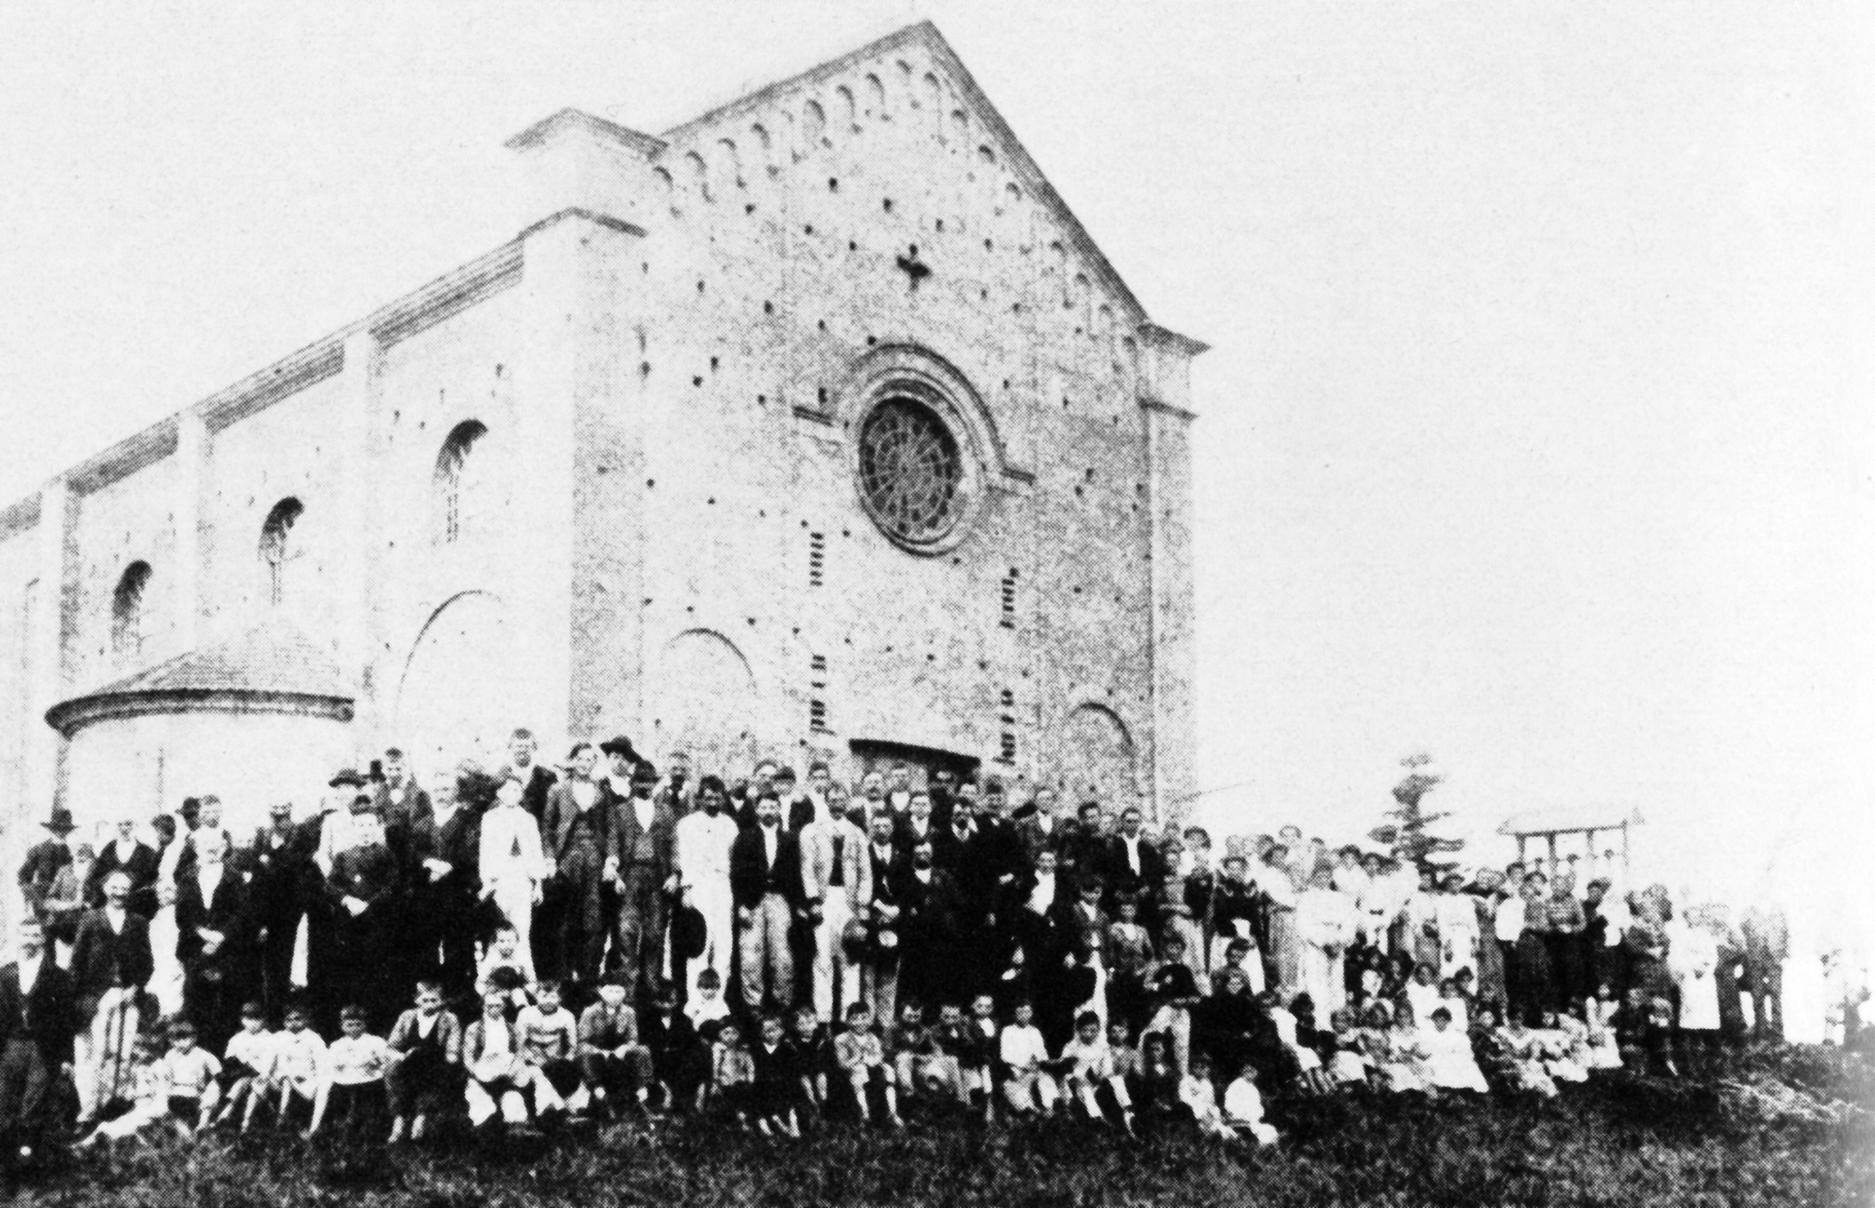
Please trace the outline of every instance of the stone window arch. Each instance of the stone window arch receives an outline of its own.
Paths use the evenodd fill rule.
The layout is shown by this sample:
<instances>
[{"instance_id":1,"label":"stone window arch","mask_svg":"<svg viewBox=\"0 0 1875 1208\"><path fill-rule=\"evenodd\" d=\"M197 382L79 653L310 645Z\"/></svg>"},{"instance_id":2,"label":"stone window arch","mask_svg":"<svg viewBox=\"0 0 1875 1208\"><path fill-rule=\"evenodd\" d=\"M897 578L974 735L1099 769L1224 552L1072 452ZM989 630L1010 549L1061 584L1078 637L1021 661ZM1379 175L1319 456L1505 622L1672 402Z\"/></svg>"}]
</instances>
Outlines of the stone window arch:
<instances>
[{"instance_id":1,"label":"stone window arch","mask_svg":"<svg viewBox=\"0 0 1875 1208\"><path fill-rule=\"evenodd\" d=\"M480 507L485 501L484 483L486 464L485 452L479 448L489 429L477 420L467 420L457 425L448 435L439 453L433 476L433 488L436 510L436 540L438 544L455 544L477 527L481 519Z\"/></svg>"},{"instance_id":2,"label":"stone window arch","mask_svg":"<svg viewBox=\"0 0 1875 1208\"><path fill-rule=\"evenodd\" d=\"M291 538L291 532L303 513L303 505L296 497L286 497L271 508L263 524L257 552L266 572L267 604L278 607L285 599L289 567L303 552Z\"/></svg>"},{"instance_id":3,"label":"stone window arch","mask_svg":"<svg viewBox=\"0 0 1875 1208\"><path fill-rule=\"evenodd\" d=\"M112 610L111 645L113 654L120 662L136 660L140 655L146 635L145 627L146 617L145 599L146 589L153 572L149 563L139 560L131 563L121 575L113 593Z\"/></svg>"}]
</instances>

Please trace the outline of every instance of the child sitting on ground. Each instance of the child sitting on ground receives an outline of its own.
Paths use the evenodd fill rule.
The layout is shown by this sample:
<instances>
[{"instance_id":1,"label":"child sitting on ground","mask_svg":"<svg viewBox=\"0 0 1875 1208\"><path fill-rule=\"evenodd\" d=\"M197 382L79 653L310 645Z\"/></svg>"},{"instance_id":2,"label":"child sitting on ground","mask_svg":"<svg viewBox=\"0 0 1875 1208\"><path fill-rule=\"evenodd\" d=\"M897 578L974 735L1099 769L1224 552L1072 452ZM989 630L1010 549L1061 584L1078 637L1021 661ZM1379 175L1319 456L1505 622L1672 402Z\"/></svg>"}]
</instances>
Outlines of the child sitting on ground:
<instances>
[{"instance_id":1,"label":"child sitting on ground","mask_svg":"<svg viewBox=\"0 0 1875 1208\"><path fill-rule=\"evenodd\" d=\"M579 1069L575 1056L578 1048L577 1019L562 1005L562 983L549 979L537 984L535 1004L522 1008L514 1020L521 1057L533 1070L534 1113L537 1121L548 1126L557 1124L573 1107L584 1107Z\"/></svg>"},{"instance_id":2,"label":"child sitting on ground","mask_svg":"<svg viewBox=\"0 0 1875 1208\"><path fill-rule=\"evenodd\" d=\"M223 1056L221 1106L215 1120L216 1125L232 1122L239 1114L243 1133L251 1127L263 1098L266 1077L272 1063L276 1037L266 1029L263 1007L259 1002L247 1002L242 1009L242 1029L228 1040Z\"/></svg>"},{"instance_id":3,"label":"child sitting on ground","mask_svg":"<svg viewBox=\"0 0 1875 1208\"><path fill-rule=\"evenodd\" d=\"M393 1057L384 1039L367 1033L364 1009L350 1004L340 1012L342 1035L330 1045L312 1120L304 1135L309 1138L317 1134L329 1119L358 1133L368 1130L386 1109L385 1076Z\"/></svg>"},{"instance_id":4,"label":"child sitting on ground","mask_svg":"<svg viewBox=\"0 0 1875 1208\"><path fill-rule=\"evenodd\" d=\"M741 1128L748 1131L753 1115L759 1106L755 1097L755 1066L750 1051L743 1045L741 1030L733 1016L722 1020L711 1048L711 1068L710 1091L713 1101L734 1117Z\"/></svg>"},{"instance_id":5,"label":"child sitting on ground","mask_svg":"<svg viewBox=\"0 0 1875 1208\"><path fill-rule=\"evenodd\" d=\"M934 1066L934 1061L942 1056L931 1029L924 1022L922 1006L913 999L901 1003L897 1025L892 1031L892 1058L899 1087L905 1096L916 1099L929 1094L932 1088L925 1079Z\"/></svg>"},{"instance_id":6,"label":"child sitting on ground","mask_svg":"<svg viewBox=\"0 0 1875 1208\"><path fill-rule=\"evenodd\" d=\"M161 1062L156 1036L151 1032L137 1035L131 1054L131 1066L124 1080L132 1087L133 1100L130 1109L120 1116L99 1122L91 1131L75 1142L72 1148L76 1153L91 1149L105 1141L129 1139L170 1116L170 1079Z\"/></svg>"},{"instance_id":7,"label":"child sitting on ground","mask_svg":"<svg viewBox=\"0 0 1875 1208\"><path fill-rule=\"evenodd\" d=\"M1300 1072L1300 1086L1310 1094L1325 1094L1332 1088L1320 1057L1313 1044L1315 1025L1313 1000L1306 992L1296 996L1286 1011L1272 994L1266 1011L1280 1038L1293 1057Z\"/></svg>"},{"instance_id":8,"label":"child sitting on ground","mask_svg":"<svg viewBox=\"0 0 1875 1208\"><path fill-rule=\"evenodd\" d=\"M973 1109L981 1112L986 1122L993 1117L993 1098L999 1034L999 1027L995 1017L995 1003L991 994L981 992L972 1001L970 1018L967 1023L968 1048L959 1055L964 1083L968 1091Z\"/></svg>"},{"instance_id":9,"label":"child sitting on ground","mask_svg":"<svg viewBox=\"0 0 1875 1208\"><path fill-rule=\"evenodd\" d=\"M1076 1019L1076 1035L1064 1045L1061 1055L1064 1072L1064 1093L1074 1102L1078 1102L1090 1120L1102 1123L1119 1122L1129 1134L1134 1133L1132 1101L1126 1085L1115 1071L1112 1052L1101 1032L1100 1019L1093 1011L1086 1011Z\"/></svg>"},{"instance_id":10,"label":"child sitting on ground","mask_svg":"<svg viewBox=\"0 0 1875 1208\"><path fill-rule=\"evenodd\" d=\"M1331 1019L1332 1029L1329 1035L1326 1071L1331 1082L1337 1087L1364 1085L1369 1081L1370 1063L1363 1051L1357 1031L1354 1026L1354 1013L1346 1008L1333 1012Z\"/></svg>"},{"instance_id":11,"label":"child sitting on ground","mask_svg":"<svg viewBox=\"0 0 1875 1208\"><path fill-rule=\"evenodd\" d=\"M386 1088L393 1118L389 1142L395 1145L408 1134L414 1141L424 1138L431 1118L442 1112L461 1092L461 1029L455 1015L443 1009L441 984L428 980L418 983L413 1007L402 1012L386 1041L387 1048L399 1057L386 1075Z\"/></svg>"},{"instance_id":12,"label":"child sitting on ground","mask_svg":"<svg viewBox=\"0 0 1875 1208\"><path fill-rule=\"evenodd\" d=\"M1164 959L1148 976L1146 986L1147 996L1153 1010L1146 1030L1168 1032L1174 1061L1181 1071L1188 1068L1191 1030L1191 1010L1201 999L1190 967L1185 963L1185 941L1178 932L1170 932L1161 939Z\"/></svg>"},{"instance_id":13,"label":"child sitting on ground","mask_svg":"<svg viewBox=\"0 0 1875 1208\"><path fill-rule=\"evenodd\" d=\"M848 1007L845 1014L846 1028L834 1041L835 1064L845 1076L854 1098L861 1122L868 1123L880 1117L894 1130L902 1126L898 1113L894 1069L885 1061L883 1044L874 1028L871 1009L867 1003L859 1000Z\"/></svg>"},{"instance_id":14,"label":"child sitting on ground","mask_svg":"<svg viewBox=\"0 0 1875 1208\"><path fill-rule=\"evenodd\" d=\"M485 1132L497 1118L508 1126L524 1125L528 1120L526 1093L533 1087L533 1069L523 1061L515 1028L508 1018L509 994L499 989L491 989L482 996L483 1015L468 1026L463 1039L462 1059L467 1077L465 1096L471 1127Z\"/></svg>"},{"instance_id":15,"label":"child sitting on ground","mask_svg":"<svg viewBox=\"0 0 1875 1208\"><path fill-rule=\"evenodd\" d=\"M1115 1020L1109 1022L1106 1029L1108 1046L1112 1056L1114 1075L1126 1089L1130 1098L1138 1102L1141 1085L1142 1061L1139 1049L1132 1044L1130 1030L1124 1021Z\"/></svg>"},{"instance_id":16,"label":"child sitting on ground","mask_svg":"<svg viewBox=\"0 0 1875 1208\"><path fill-rule=\"evenodd\" d=\"M1443 1090L1457 1090L1485 1093L1488 1087L1473 1055L1469 1036L1454 1027L1451 1011L1442 1004L1431 1012L1432 1031L1420 1036L1426 1053L1425 1064L1426 1077L1433 1087Z\"/></svg>"},{"instance_id":17,"label":"child sitting on ground","mask_svg":"<svg viewBox=\"0 0 1875 1208\"><path fill-rule=\"evenodd\" d=\"M977 1046L972 1026L965 1018L961 1007L955 1003L945 1003L940 1007L938 1022L931 1031L932 1041L936 1054L926 1066L922 1078L938 1094L947 1093L966 1106L971 1104L970 1090L964 1076L964 1067L973 1059Z\"/></svg>"},{"instance_id":18,"label":"child sitting on ground","mask_svg":"<svg viewBox=\"0 0 1875 1208\"><path fill-rule=\"evenodd\" d=\"M814 1009L803 1006L789 1016L792 1026L788 1039L798 1057L801 1070L801 1095L803 1106L818 1116L825 1116L828 1106L828 1073L832 1065L831 1045Z\"/></svg>"},{"instance_id":19,"label":"child sitting on ground","mask_svg":"<svg viewBox=\"0 0 1875 1208\"><path fill-rule=\"evenodd\" d=\"M1432 1011L1440 1005L1441 996L1433 964L1422 962L1415 966L1411 979L1404 988L1404 998L1413 1011L1415 1021L1429 1019Z\"/></svg>"},{"instance_id":20,"label":"child sitting on ground","mask_svg":"<svg viewBox=\"0 0 1875 1208\"><path fill-rule=\"evenodd\" d=\"M1452 1029L1462 1034L1469 1034L1471 1007L1469 999L1461 993L1458 980L1454 978L1446 978L1440 984L1440 994L1436 1006L1445 1008L1449 1014ZM1426 1017L1430 1019L1430 1011Z\"/></svg>"},{"instance_id":21,"label":"child sitting on ground","mask_svg":"<svg viewBox=\"0 0 1875 1208\"><path fill-rule=\"evenodd\" d=\"M1589 1001L1587 1015L1587 1040L1589 1048L1588 1067L1591 1073L1622 1068L1623 1064L1617 1037L1616 1019L1619 1011L1611 986L1604 982L1598 988L1596 996Z\"/></svg>"},{"instance_id":22,"label":"child sitting on ground","mask_svg":"<svg viewBox=\"0 0 1875 1208\"><path fill-rule=\"evenodd\" d=\"M805 1070L799 1053L787 1038L781 1017L770 1014L760 1018L758 1043L749 1053L754 1069L754 1116L757 1129L765 1136L782 1135L800 1139L799 1114Z\"/></svg>"},{"instance_id":23,"label":"child sitting on ground","mask_svg":"<svg viewBox=\"0 0 1875 1208\"><path fill-rule=\"evenodd\" d=\"M1223 1116L1225 1125L1238 1137L1248 1137L1260 1144L1274 1144L1279 1139L1276 1129L1265 1121L1261 1095L1256 1085L1256 1070L1247 1063L1227 1088L1223 1100Z\"/></svg>"},{"instance_id":24,"label":"child sitting on ground","mask_svg":"<svg viewBox=\"0 0 1875 1208\"><path fill-rule=\"evenodd\" d=\"M578 1026L578 1062L594 1116L600 1118L623 1111L626 1103L634 1101L639 1114L645 1113L654 1076L649 1049L640 1043L636 1012L626 1002L627 991L624 974L613 972L602 978L598 987L598 999L581 1013Z\"/></svg>"},{"instance_id":25,"label":"child sitting on ground","mask_svg":"<svg viewBox=\"0 0 1875 1208\"><path fill-rule=\"evenodd\" d=\"M323 1039L309 1028L309 1016L303 1006L288 1007L284 1017L284 1030L275 1037L272 1047L272 1059L265 1080L258 1089L263 1098L270 1093L276 1095L276 1119L282 1124L289 1123L296 1105L303 1106L309 1117L317 1100L327 1056L327 1047Z\"/></svg>"},{"instance_id":26,"label":"child sitting on ground","mask_svg":"<svg viewBox=\"0 0 1875 1208\"><path fill-rule=\"evenodd\" d=\"M1194 1055L1191 1068L1178 1082L1177 1103L1187 1117L1194 1122L1201 1135L1229 1139L1235 1138L1236 1133L1226 1121L1221 1107L1218 1101L1209 1057L1201 1052Z\"/></svg>"},{"instance_id":27,"label":"child sitting on ground","mask_svg":"<svg viewBox=\"0 0 1875 1208\"><path fill-rule=\"evenodd\" d=\"M1046 1067L1051 1061L1040 1030L1033 1025L1033 1006L1025 1001L1015 1005L1012 1022L1004 1027L1000 1041L1000 1057L1008 1072L1003 1089L1006 1102L1019 1118L1053 1115L1058 1095L1054 1082Z\"/></svg>"}]
</instances>

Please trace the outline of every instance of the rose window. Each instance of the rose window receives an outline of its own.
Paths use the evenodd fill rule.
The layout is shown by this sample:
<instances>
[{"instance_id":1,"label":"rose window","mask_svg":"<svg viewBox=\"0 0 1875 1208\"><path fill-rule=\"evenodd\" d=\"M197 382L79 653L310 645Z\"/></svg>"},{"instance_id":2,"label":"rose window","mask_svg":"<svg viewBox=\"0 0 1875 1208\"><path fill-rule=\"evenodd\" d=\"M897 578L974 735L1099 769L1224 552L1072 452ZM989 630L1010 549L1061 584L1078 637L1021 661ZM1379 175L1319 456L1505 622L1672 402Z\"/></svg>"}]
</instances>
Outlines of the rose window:
<instances>
[{"instance_id":1,"label":"rose window","mask_svg":"<svg viewBox=\"0 0 1875 1208\"><path fill-rule=\"evenodd\" d=\"M924 405L902 397L890 397L874 408L863 421L858 444L860 493L874 519L891 538L911 545L940 540L957 522L965 470L957 441L936 414Z\"/></svg>"}]
</instances>

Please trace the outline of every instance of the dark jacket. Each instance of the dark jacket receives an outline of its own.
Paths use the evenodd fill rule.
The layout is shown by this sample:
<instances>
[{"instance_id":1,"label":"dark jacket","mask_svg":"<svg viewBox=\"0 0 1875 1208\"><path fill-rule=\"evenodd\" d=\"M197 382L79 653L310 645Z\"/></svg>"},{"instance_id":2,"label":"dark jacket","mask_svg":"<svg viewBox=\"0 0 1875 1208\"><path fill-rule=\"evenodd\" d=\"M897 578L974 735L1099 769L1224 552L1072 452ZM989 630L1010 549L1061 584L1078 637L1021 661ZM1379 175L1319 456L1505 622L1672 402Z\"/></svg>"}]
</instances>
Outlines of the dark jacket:
<instances>
[{"instance_id":1,"label":"dark jacket","mask_svg":"<svg viewBox=\"0 0 1875 1208\"><path fill-rule=\"evenodd\" d=\"M759 828L740 832L732 845L730 855L730 879L733 899L737 908L754 908L768 892L778 892L796 909L804 908L806 903L798 836L785 830L777 830L774 862L769 862L762 833Z\"/></svg>"},{"instance_id":2,"label":"dark jacket","mask_svg":"<svg viewBox=\"0 0 1875 1208\"><path fill-rule=\"evenodd\" d=\"M0 966L0 1049L13 1040L21 1039L35 1042L44 1061L52 1067L72 1060L73 1037L78 1025L74 985L70 974L58 967L49 950L42 954L39 972L31 992L22 998L18 963Z\"/></svg>"},{"instance_id":3,"label":"dark jacket","mask_svg":"<svg viewBox=\"0 0 1875 1208\"><path fill-rule=\"evenodd\" d=\"M239 949L249 942L254 927L253 898L249 884L231 867L225 866L211 901L203 901L199 876L193 873L179 879L175 907L178 958L186 965L201 951L203 944L197 928L206 928L222 933L231 948Z\"/></svg>"},{"instance_id":4,"label":"dark jacket","mask_svg":"<svg viewBox=\"0 0 1875 1208\"><path fill-rule=\"evenodd\" d=\"M1113 893L1154 893L1162 886L1164 878L1164 864L1156 848L1142 836L1139 842L1139 871L1135 873L1129 861L1126 843L1122 836L1116 834L1107 837L1103 847L1103 871L1109 891Z\"/></svg>"},{"instance_id":5,"label":"dark jacket","mask_svg":"<svg viewBox=\"0 0 1875 1208\"><path fill-rule=\"evenodd\" d=\"M613 800L609 834L610 846L604 850L607 856L617 858L621 867L635 862L633 854L643 833L633 801L628 798ZM671 874L674 867L675 835L675 817L662 802L653 801L651 822L648 830L655 876L660 882Z\"/></svg>"},{"instance_id":6,"label":"dark jacket","mask_svg":"<svg viewBox=\"0 0 1875 1208\"><path fill-rule=\"evenodd\" d=\"M140 841L136 843L129 857L120 861L114 840L103 845L97 852L85 888L86 906L102 905L102 885L106 876L120 870L129 875L131 882L131 895L127 904L129 908L146 917L152 916L158 907L155 885L159 870L159 858L155 849Z\"/></svg>"},{"instance_id":7,"label":"dark jacket","mask_svg":"<svg viewBox=\"0 0 1875 1208\"><path fill-rule=\"evenodd\" d=\"M87 1019L95 1013L97 1002L106 991L116 987L143 987L154 973L154 965L147 919L127 910L121 931L113 930L104 907L87 912L80 922L73 950L70 968L82 1016Z\"/></svg>"}]
</instances>

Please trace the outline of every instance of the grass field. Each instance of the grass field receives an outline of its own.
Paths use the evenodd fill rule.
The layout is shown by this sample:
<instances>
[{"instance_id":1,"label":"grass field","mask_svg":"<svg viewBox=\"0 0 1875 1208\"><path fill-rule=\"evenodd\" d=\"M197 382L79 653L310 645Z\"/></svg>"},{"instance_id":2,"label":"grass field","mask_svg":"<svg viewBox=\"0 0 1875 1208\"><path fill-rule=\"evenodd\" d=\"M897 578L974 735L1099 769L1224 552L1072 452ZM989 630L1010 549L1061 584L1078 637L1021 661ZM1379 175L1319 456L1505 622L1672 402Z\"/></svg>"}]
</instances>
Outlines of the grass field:
<instances>
[{"instance_id":1,"label":"grass field","mask_svg":"<svg viewBox=\"0 0 1875 1208\"><path fill-rule=\"evenodd\" d=\"M1487 1104L1350 1096L1274 1104L1269 1115L1285 1135L1273 1149L1229 1150L1182 1135L1131 1142L1064 1121L990 1128L947 1119L924 1119L908 1134L892 1136L835 1128L798 1143L770 1141L705 1122L646 1133L623 1126L553 1139L517 1138L486 1154L465 1145L387 1148L274 1138L210 1139L190 1151L169 1138L60 1167L14 1189L11 1204L181 1208L250 1205L442 1206L505 1205L872 1205L911 1206L1278 1205L1867 1205L1875 1202L1875 1063L1831 1053L1796 1051L1752 1059L1743 1077L1860 1107L1849 1119L1830 1121L1738 1101L1710 1087L1617 1078L1550 1101L1494 1100Z\"/></svg>"}]
</instances>

